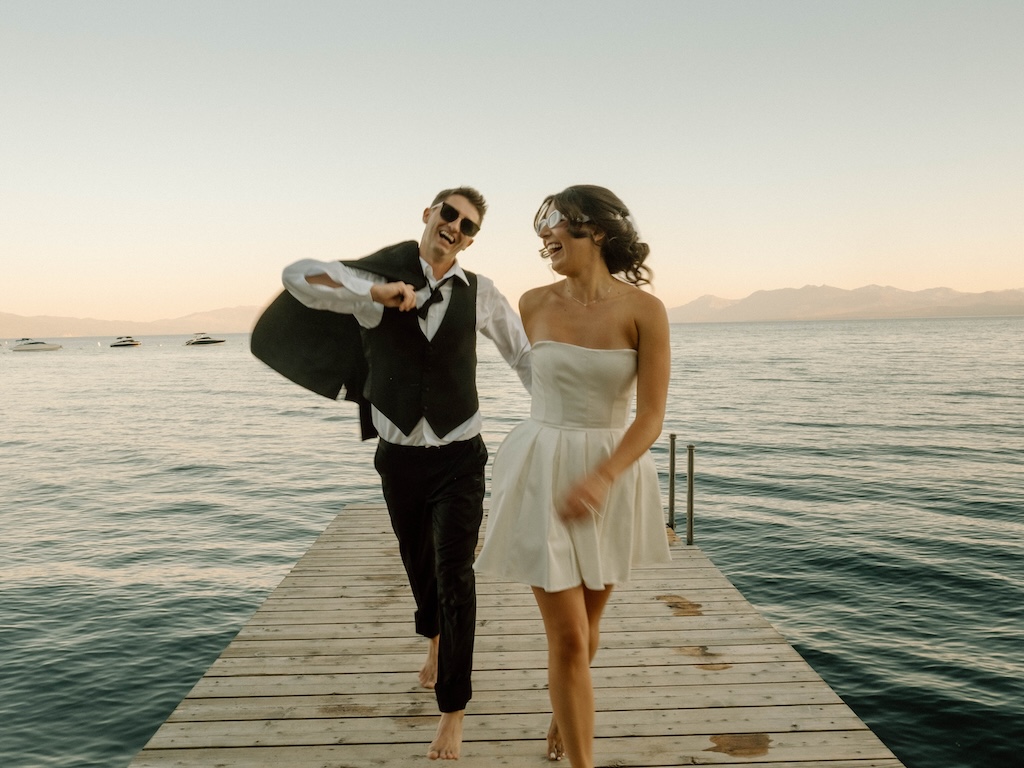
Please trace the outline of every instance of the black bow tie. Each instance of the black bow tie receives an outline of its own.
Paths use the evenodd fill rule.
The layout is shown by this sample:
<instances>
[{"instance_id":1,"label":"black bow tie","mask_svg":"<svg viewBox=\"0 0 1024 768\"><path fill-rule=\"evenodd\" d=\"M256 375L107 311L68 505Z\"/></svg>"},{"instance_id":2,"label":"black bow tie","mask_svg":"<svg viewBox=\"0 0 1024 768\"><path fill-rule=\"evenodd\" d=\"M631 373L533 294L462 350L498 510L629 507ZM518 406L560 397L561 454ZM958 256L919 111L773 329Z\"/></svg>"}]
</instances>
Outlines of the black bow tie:
<instances>
[{"instance_id":1,"label":"black bow tie","mask_svg":"<svg viewBox=\"0 0 1024 768\"><path fill-rule=\"evenodd\" d=\"M429 308L433 304L443 302L443 298L440 291L441 287L451 280L453 276L449 276L440 281L433 289L429 296L417 310L418 316L422 319L426 319Z\"/></svg>"}]
</instances>

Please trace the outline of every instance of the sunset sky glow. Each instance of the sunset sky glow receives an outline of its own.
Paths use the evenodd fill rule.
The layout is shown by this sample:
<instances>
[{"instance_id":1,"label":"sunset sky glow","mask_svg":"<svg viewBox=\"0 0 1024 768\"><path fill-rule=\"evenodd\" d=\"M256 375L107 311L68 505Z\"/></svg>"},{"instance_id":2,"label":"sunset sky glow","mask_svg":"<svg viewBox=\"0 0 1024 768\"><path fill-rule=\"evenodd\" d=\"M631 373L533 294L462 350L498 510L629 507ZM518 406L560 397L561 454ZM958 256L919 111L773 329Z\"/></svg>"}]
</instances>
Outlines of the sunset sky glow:
<instances>
[{"instance_id":1,"label":"sunset sky glow","mask_svg":"<svg viewBox=\"0 0 1024 768\"><path fill-rule=\"evenodd\" d=\"M611 187L629 205L652 252L656 294L671 308L706 294L739 299L756 290L823 284L850 289L870 284L979 291L1024 287L1024 2L977 0L679 2L668 0L486 3L195 1L191 2L0 0L0 312L147 321L237 305L261 305L279 290L281 267L299 258L353 258L421 233L420 214L438 189L465 183L481 189L492 207L463 265L490 276L514 303L526 288L552 280L530 225L541 198L575 182Z\"/></svg>"}]
</instances>

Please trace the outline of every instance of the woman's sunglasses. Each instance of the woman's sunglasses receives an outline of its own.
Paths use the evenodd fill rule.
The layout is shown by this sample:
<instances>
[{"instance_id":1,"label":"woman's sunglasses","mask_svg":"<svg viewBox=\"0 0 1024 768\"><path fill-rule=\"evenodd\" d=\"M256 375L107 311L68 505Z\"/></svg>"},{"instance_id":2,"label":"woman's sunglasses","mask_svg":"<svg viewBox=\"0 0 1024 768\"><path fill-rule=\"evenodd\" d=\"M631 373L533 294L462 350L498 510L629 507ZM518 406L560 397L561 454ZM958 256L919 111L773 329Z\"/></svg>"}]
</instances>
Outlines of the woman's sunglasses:
<instances>
[{"instance_id":1,"label":"woman's sunglasses","mask_svg":"<svg viewBox=\"0 0 1024 768\"><path fill-rule=\"evenodd\" d=\"M557 225L563 221L570 222L569 218L556 209L550 212L548 216L535 222L535 230L538 235L546 227L553 230ZM577 219L577 223L581 223L590 221L590 217L582 215Z\"/></svg>"},{"instance_id":2,"label":"woman's sunglasses","mask_svg":"<svg viewBox=\"0 0 1024 768\"><path fill-rule=\"evenodd\" d=\"M447 203L443 202L440 205L440 216L445 222L450 223L455 222L461 215L457 209ZM460 232L468 237L474 237L479 231L480 225L465 217L463 217L459 225Z\"/></svg>"}]
</instances>

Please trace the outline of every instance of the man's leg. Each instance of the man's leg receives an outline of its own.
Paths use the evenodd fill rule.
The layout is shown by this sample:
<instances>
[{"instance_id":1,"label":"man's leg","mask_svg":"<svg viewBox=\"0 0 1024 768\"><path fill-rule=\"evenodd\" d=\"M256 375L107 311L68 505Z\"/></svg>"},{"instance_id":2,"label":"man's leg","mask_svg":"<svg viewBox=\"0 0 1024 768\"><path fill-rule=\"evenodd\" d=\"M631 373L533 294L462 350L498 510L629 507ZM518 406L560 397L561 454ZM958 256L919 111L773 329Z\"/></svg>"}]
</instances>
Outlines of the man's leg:
<instances>
[{"instance_id":1,"label":"man's leg","mask_svg":"<svg viewBox=\"0 0 1024 768\"><path fill-rule=\"evenodd\" d=\"M432 523L427 501L433 473L427 467L433 449L399 446L380 441L375 457L375 466L381 478L382 489L416 606L414 618L417 633L431 640L432 646L439 633L439 612Z\"/></svg>"},{"instance_id":2,"label":"man's leg","mask_svg":"<svg viewBox=\"0 0 1024 768\"><path fill-rule=\"evenodd\" d=\"M484 467L488 456L482 439L477 438L445 447L446 465L438 477L438 485L431 499L433 518L433 534L440 606L440 633L438 679L435 688L439 708L443 714L427 756L433 759L456 759L460 756L464 710L472 694L471 678L476 618L475 576L472 566L482 520L482 505L484 493Z\"/></svg>"},{"instance_id":3,"label":"man's leg","mask_svg":"<svg viewBox=\"0 0 1024 768\"><path fill-rule=\"evenodd\" d=\"M488 455L481 438L448 445L449 462L439 477L439 484L431 498L434 550L440 612L439 675L435 690L441 712L463 709L471 697L471 677L476 617L475 574L472 567L483 515L484 471Z\"/></svg>"},{"instance_id":4,"label":"man's leg","mask_svg":"<svg viewBox=\"0 0 1024 768\"><path fill-rule=\"evenodd\" d=\"M476 615L475 579L472 566L481 523L487 451L480 437L438 448L416 448L380 443L375 461L404 563L417 604L416 629L421 636L438 637L438 677L434 692L443 715L427 755L433 759L457 759L460 755L464 709L471 696L471 674Z\"/></svg>"}]
</instances>

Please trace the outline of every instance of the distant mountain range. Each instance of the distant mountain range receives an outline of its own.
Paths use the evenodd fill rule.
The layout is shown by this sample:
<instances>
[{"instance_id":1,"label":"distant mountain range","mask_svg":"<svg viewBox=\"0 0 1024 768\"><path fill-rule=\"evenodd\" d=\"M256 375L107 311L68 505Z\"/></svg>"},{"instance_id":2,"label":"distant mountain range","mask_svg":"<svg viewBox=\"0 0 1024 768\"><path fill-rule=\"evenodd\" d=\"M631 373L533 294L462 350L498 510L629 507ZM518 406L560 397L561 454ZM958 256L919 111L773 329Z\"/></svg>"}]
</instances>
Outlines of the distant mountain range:
<instances>
[{"instance_id":1,"label":"distant mountain range","mask_svg":"<svg viewBox=\"0 0 1024 768\"><path fill-rule=\"evenodd\" d=\"M743 299L731 300L708 295L667 311L671 323L715 322L738 322L990 316L1007 315L1024 315L1024 289L967 293L941 287L913 292L890 287L873 285L853 290L822 286L809 286L756 292ZM194 334L198 332L221 333L242 333L250 331L262 308L255 306L239 306L188 315L180 318L151 321L104 320L46 316L27 317L0 312L0 338L13 339L23 337L48 338L93 336Z\"/></svg>"},{"instance_id":2,"label":"distant mountain range","mask_svg":"<svg viewBox=\"0 0 1024 768\"><path fill-rule=\"evenodd\" d=\"M250 331L262 308L254 306L240 306L187 315L179 318L150 321L105 320L47 316L26 317L0 312L0 338L15 338L26 337L41 338L132 335L136 336L173 335L177 334L190 335L200 332L217 333L238 333Z\"/></svg>"},{"instance_id":3,"label":"distant mountain range","mask_svg":"<svg viewBox=\"0 0 1024 768\"><path fill-rule=\"evenodd\" d=\"M891 287L872 285L853 290L809 285L799 289L791 288L756 292L743 299L731 300L706 295L687 304L667 310L671 323L714 322L742 322L917 318L1024 315L1024 289L968 293L960 292L946 288L936 288L912 292Z\"/></svg>"}]
</instances>

